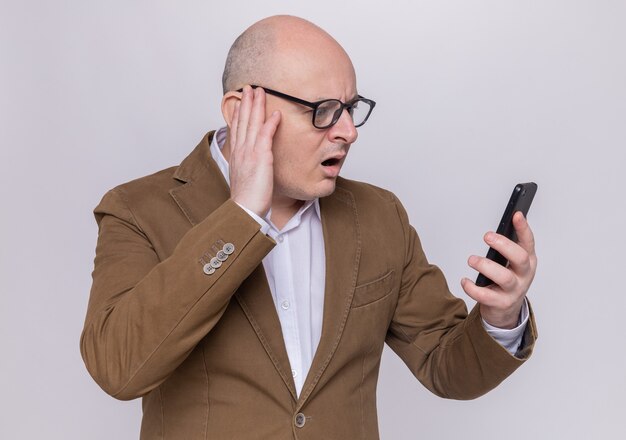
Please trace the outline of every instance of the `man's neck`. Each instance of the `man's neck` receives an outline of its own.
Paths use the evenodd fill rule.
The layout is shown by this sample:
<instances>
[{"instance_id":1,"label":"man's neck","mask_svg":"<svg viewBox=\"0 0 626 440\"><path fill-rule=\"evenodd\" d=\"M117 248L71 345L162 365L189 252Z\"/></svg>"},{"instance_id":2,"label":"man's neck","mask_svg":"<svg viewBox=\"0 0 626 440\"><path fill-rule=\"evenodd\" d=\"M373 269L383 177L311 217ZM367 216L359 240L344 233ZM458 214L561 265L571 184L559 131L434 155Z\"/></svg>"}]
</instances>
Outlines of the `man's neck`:
<instances>
[{"instance_id":1,"label":"man's neck","mask_svg":"<svg viewBox=\"0 0 626 440\"><path fill-rule=\"evenodd\" d=\"M279 201L274 197L272 201L271 212L271 222L275 225L278 230L281 230L303 205L305 201L290 199Z\"/></svg>"}]
</instances>

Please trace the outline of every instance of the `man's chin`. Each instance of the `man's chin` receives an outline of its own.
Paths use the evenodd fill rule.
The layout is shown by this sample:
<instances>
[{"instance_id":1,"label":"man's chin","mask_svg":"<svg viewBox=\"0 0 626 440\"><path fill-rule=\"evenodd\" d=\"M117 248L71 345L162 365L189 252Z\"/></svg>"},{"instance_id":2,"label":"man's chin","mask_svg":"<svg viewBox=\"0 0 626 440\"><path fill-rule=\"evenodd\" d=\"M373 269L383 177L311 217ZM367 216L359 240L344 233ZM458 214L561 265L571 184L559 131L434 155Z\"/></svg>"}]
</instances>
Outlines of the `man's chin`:
<instances>
[{"instance_id":1,"label":"man's chin","mask_svg":"<svg viewBox=\"0 0 626 440\"><path fill-rule=\"evenodd\" d=\"M336 178L327 178L320 182L318 182L316 186L307 188L301 186L297 189L293 189L288 191L282 191L282 194L293 199L303 201L313 200L317 198L322 198L331 195L336 190Z\"/></svg>"},{"instance_id":2,"label":"man's chin","mask_svg":"<svg viewBox=\"0 0 626 440\"><path fill-rule=\"evenodd\" d=\"M319 198L321 198L329 196L335 191L336 187L336 178L332 179L327 179L324 183L323 188L320 188L320 190L317 196Z\"/></svg>"}]
</instances>

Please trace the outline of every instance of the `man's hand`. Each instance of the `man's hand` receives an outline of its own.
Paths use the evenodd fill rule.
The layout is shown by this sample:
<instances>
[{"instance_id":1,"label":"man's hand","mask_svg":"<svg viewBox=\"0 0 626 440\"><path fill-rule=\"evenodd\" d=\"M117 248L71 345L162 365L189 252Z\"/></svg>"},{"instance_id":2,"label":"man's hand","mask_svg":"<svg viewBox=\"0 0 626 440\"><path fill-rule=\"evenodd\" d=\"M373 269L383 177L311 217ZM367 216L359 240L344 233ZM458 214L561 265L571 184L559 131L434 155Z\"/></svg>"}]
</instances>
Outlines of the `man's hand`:
<instances>
[{"instance_id":1,"label":"man's hand","mask_svg":"<svg viewBox=\"0 0 626 440\"><path fill-rule=\"evenodd\" d=\"M486 287L479 287L473 282L466 278L461 279L462 288L469 296L480 304L480 310L482 318L493 326L501 328L513 328L517 325L521 308L536 271L537 260L535 250L534 236L526 220L521 212L516 212L513 218L513 223L518 239L518 244L503 236L492 232L485 234L484 240L488 245L496 250L509 260L509 267L504 267L484 257L470 256L467 264L492 280L496 284Z\"/></svg>"},{"instance_id":2,"label":"man's hand","mask_svg":"<svg viewBox=\"0 0 626 440\"><path fill-rule=\"evenodd\" d=\"M275 111L266 121L265 114L265 91L260 87L253 89L249 86L244 86L241 101L236 103L229 133L229 141L230 149L229 166L231 197L234 201L262 217L267 213L271 205L273 190L273 157L272 148L274 135L281 118L280 111Z\"/></svg>"}]
</instances>

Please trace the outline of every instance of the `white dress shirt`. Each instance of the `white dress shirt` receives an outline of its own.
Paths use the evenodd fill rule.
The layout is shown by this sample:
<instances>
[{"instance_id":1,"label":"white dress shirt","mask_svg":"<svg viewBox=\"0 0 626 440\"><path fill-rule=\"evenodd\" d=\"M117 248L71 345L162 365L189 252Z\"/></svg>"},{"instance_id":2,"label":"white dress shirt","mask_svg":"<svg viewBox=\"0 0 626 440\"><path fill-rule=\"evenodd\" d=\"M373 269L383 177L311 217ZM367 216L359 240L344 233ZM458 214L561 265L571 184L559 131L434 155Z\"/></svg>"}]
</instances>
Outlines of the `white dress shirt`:
<instances>
[{"instance_id":1,"label":"white dress shirt","mask_svg":"<svg viewBox=\"0 0 626 440\"><path fill-rule=\"evenodd\" d=\"M297 393L299 395L310 367L321 336L324 300L325 268L325 253L319 202L317 198L305 203L280 231L271 221L271 208L264 218L242 206L261 226L261 231L275 240L277 244L262 261L279 319ZM528 304L524 303L518 327L510 330L493 327L483 320L483 324L488 333L513 355L519 347L528 318ZM210 154L216 162L226 181L230 186L229 173L229 166L221 151L226 139L226 127L222 127L215 134L210 146Z\"/></svg>"}]
</instances>

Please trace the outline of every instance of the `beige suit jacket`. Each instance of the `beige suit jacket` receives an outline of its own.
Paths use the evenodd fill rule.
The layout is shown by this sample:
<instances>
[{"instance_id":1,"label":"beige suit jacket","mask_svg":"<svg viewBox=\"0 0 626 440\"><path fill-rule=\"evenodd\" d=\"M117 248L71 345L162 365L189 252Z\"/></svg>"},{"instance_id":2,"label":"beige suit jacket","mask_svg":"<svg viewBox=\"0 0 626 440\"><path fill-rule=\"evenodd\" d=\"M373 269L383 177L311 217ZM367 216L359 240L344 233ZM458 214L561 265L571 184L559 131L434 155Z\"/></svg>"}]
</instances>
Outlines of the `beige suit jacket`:
<instances>
[{"instance_id":1,"label":"beige suit jacket","mask_svg":"<svg viewBox=\"0 0 626 440\"><path fill-rule=\"evenodd\" d=\"M80 350L90 374L107 393L121 400L143 397L142 439L378 439L376 388L382 350L385 342L398 354L419 381L436 395L456 399L474 399L496 386L528 358L537 335L532 313L518 357L512 356L484 331L477 308L468 314L464 302L451 294L438 267L429 264L403 207L392 193L364 183L338 178L335 193L320 200L326 259L325 297L321 340L300 396L296 394L279 321L261 262L276 242L260 232L258 224L229 198L229 187L209 153L212 131L180 165L124 184L108 191L94 211L99 228L91 292ZM206 274L203 266L230 242L235 249L213 274Z\"/></svg>"}]
</instances>

